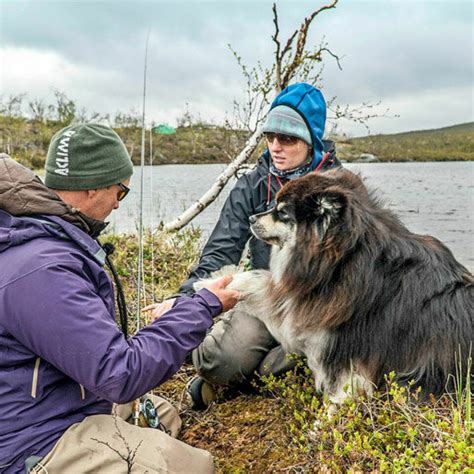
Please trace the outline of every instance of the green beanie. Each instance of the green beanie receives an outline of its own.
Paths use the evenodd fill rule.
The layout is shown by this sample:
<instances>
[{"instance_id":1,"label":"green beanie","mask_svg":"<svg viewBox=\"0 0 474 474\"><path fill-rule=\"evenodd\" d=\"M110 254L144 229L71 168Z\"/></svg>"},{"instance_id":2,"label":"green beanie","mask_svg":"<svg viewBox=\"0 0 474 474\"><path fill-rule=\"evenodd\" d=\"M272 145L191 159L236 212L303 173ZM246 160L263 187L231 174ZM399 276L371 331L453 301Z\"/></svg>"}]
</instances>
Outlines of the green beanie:
<instances>
[{"instance_id":1,"label":"green beanie","mask_svg":"<svg viewBox=\"0 0 474 474\"><path fill-rule=\"evenodd\" d=\"M101 124L85 124L73 124L57 132L50 141L45 167L45 183L47 187L62 190L85 190L105 188L112 185L120 183L129 178L133 173L133 164L121 138L109 127Z\"/></svg>"}]
</instances>

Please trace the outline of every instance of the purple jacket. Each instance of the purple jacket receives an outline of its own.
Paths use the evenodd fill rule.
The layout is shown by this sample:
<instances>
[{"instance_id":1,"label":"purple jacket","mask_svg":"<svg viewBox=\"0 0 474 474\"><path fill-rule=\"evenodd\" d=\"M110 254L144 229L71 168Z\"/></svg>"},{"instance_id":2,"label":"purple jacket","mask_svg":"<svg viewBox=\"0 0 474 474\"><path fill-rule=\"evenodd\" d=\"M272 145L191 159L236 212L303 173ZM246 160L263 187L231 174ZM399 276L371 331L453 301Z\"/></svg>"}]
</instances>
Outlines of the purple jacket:
<instances>
[{"instance_id":1,"label":"purple jacket","mask_svg":"<svg viewBox=\"0 0 474 474\"><path fill-rule=\"evenodd\" d=\"M103 267L103 253L97 242L81 229L59 217L47 215L15 217L0 209L0 472L24 472L24 460L31 455L44 456L72 423L79 422L89 415L111 413L112 403L125 403L137 398L166 380L178 370L187 354L199 344L212 324L212 318L221 312L221 303L210 291L202 290L191 298L179 298L173 309L156 321L142 329L127 341L116 326L113 289L109 278Z\"/></svg>"}]
</instances>

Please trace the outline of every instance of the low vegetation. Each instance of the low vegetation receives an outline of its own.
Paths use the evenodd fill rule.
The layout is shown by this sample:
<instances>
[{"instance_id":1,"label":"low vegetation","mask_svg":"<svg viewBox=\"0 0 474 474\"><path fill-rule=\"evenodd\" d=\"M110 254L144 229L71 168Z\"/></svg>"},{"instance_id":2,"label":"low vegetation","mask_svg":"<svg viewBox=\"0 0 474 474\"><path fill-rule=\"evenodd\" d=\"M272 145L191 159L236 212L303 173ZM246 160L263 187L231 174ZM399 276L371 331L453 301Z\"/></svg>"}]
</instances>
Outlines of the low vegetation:
<instances>
[{"instance_id":1,"label":"low vegetation","mask_svg":"<svg viewBox=\"0 0 474 474\"><path fill-rule=\"evenodd\" d=\"M135 164L139 165L141 154L141 117L137 112L132 111L128 113L117 112L114 117L78 110L76 104L63 93L55 90L55 104L46 104L37 100L29 101L27 110L24 105L26 95L13 96L6 100L0 96L0 152L5 152L26 166L35 169L43 168L50 140L54 133L73 121L98 121L112 125L124 142ZM418 131L391 135L376 135L358 138L331 137L337 142L337 153L339 158L348 161L358 160L364 154L372 154L380 161L395 161L474 160L474 122L435 130ZM225 163L231 161L243 147L248 136L244 130L236 130L227 126L211 124L205 122L186 111L179 119L175 133L167 134L155 133L147 130L145 144L145 163L155 165L176 164ZM251 159L255 160L263 148L263 143Z\"/></svg>"},{"instance_id":2,"label":"low vegetation","mask_svg":"<svg viewBox=\"0 0 474 474\"><path fill-rule=\"evenodd\" d=\"M471 437L472 430L471 395L469 379L466 387L459 386L456 394L421 402L416 391L396 385L393 374L387 374L387 389L368 400L363 397L347 401L330 421L326 415L324 400L315 392L311 374L302 360L295 369L280 378L270 377L255 381L252 387L230 397L223 391L219 400L203 412L191 411L185 397L185 385L194 373L192 367L186 364L172 379L156 390L157 394L168 397L178 408L185 424L179 438L194 446L209 450L215 457L217 471L222 473L325 472L474 472L474 454ZM199 252L199 231L188 230L174 235L158 232L154 235L146 234L144 257L146 303L165 298L173 294L184 279ZM131 313L135 308L137 238L133 236L111 235L101 239L110 241L116 245L114 260L123 280ZM130 328L135 328L135 322L131 321Z\"/></svg>"},{"instance_id":3,"label":"low vegetation","mask_svg":"<svg viewBox=\"0 0 474 474\"><path fill-rule=\"evenodd\" d=\"M427 130L387 135L375 135L339 141L337 149L339 157L348 161L358 160L362 154L372 154L380 161L461 161L474 160L474 122L464 124L432 130Z\"/></svg>"},{"instance_id":4,"label":"low vegetation","mask_svg":"<svg viewBox=\"0 0 474 474\"><path fill-rule=\"evenodd\" d=\"M235 131L225 127L198 123L193 125L177 127L175 134L165 135L147 132L145 146L145 163L154 165L173 164L185 164L216 163L229 162L244 145L246 137L244 132ZM54 133L66 125L54 120L45 122L29 120L19 117L7 117L0 115L0 152L5 152L24 165L33 169L43 169L49 143ZM136 124L124 126L114 128L125 143L135 165L140 165L141 149L141 128Z\"/></svg>"}]
</instances>

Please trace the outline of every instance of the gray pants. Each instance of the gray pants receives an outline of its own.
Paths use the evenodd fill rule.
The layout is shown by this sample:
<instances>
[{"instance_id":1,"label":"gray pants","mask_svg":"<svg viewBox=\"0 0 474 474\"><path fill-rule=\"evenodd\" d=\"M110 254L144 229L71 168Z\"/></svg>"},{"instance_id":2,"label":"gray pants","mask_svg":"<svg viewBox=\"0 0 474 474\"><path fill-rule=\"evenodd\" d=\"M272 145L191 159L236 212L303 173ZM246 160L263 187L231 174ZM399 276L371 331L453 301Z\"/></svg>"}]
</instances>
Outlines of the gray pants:
<instances>
[{"instance_id":1,"label":"gray pants","mask_svg":"<svg viewBox=\"0 0 474 474\"><path fill-rule=\"evenodd\" d=\"M288 358L282 348L267 330L265 325L258 319L241 310L237 307L227 313L214 325L201 344L193 351L192 356L193 363L199 375L213 385L232 386L238 386L248 381L256 372L262 375L274 374L278 375L290 370L295 366L296 362L293 358Z\"/></svg>"}]
</instances>

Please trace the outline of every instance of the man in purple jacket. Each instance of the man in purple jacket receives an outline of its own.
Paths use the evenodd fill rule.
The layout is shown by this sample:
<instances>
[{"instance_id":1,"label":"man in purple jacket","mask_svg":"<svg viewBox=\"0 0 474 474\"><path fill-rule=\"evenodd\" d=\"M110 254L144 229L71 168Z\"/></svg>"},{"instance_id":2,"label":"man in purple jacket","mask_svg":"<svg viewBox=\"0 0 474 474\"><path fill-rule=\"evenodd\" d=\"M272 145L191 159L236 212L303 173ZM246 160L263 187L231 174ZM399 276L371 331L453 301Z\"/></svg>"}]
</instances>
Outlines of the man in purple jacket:
<instances>
[{"instance_id":1,"label":"man in purple jacket","mask_svg":"<svg viewBox=\"0 0 474 474\"><path fill-rule=\"evenodd\" d=\"M234 306L239 293L225 288L231 279L225 277L209 290L202 290L191 297L179 297L172 308L155 321L127 339L116 326L113 287L104 267L105 253L95 238L105 226L104 220L126 195L133 168L129 155L117 134L108 127L96 124L76 124L59 131L51 140L46 163L45 185L30 171L4 155L0 155L0 407L0 472L75 472L129 472L131 464L134 472L213 472L212 457L205 451L190 447L157 429L139 427L124 421L132 414L131 403L170 377L179 369L186 355L201 342L217 314ZM170 404L161 399L156 401L160 421L172 436L176 436L180 425L179 417Z\"/></svg>"}]
</instances>

